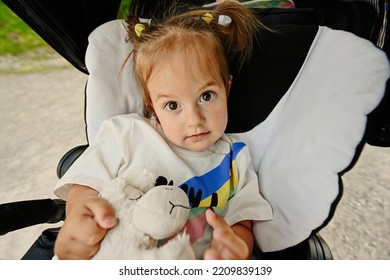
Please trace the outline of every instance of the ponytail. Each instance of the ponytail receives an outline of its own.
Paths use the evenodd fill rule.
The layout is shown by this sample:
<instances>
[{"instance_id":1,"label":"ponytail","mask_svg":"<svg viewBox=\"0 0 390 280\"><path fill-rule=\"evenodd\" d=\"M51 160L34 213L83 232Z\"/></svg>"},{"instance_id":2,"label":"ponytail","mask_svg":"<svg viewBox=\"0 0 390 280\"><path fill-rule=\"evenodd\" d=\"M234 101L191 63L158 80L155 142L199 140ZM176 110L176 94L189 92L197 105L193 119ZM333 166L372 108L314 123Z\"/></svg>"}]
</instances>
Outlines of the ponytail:
<instances>
[{"instance_id":1,"label":"ponytail","mask_svg":"<svg viewBox=\"0 0 390 280\"><path fill-rule=\"evenodd\" d=\"M219 24L215 21L215 27L218 31L225 47L225 51L229 57L232 56L238 59L242 63L249 59L250 59L254 45L258 39L259 30L267 29L248 8L234 1L225 1L216 6L212 12L215 16L217 18L223 15L227 16L231 18L231 23L226 26Z\"/></svg>"}]
</instances>

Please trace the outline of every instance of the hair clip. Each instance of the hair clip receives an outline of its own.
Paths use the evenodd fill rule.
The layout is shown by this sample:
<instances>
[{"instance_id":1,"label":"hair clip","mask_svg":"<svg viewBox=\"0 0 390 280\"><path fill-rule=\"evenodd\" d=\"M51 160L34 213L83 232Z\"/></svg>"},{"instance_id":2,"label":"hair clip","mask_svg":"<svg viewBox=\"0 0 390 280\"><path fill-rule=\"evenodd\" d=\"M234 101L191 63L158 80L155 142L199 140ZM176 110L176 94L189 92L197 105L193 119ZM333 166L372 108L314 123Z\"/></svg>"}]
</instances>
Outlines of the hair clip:
<instances>
[{"instance_id":1,"label":"hair clip","mask_svg":"<svg viewBox=\"0 0 390 280\"><path fill-rule=\"evenodd\" d=\"M226 15L219 15L218 20L218 24L222 26L226 27L230 25L232 21L231 17Z\"/></svg>"},{"instance_id":2,"label":"hair clip","mask_svg":"<svg viewBox=\"0 0 390 280\"><path fill-rule=\"evenodd\" d=\"M135 32L138 37L141 37L142 33L145 29L146 28L144 24L140 23L139 23L135 25L134 28Z\"/></svg>"},{"instance_id":3,"label":"hair clip","mask_svg":"<svg viewBox=\"0 0 390 280\"><path fill-rule=\"evenodd\" d=\"M208 24L210 24L211 21L214 20L214 16L210 13L206 12L208 13L205 13L202 17L203 20Z\"/></svg>"},{"instance_id":4,"label":"hair clip","mask_svg":"<svg viewBox=\"0 0 390 280\"><path fill-rule=\"evenodd\" d=\"M151 24L151 19L139 18L140 23L146 23L149 27Z\"/></svg>"}]
</instances>

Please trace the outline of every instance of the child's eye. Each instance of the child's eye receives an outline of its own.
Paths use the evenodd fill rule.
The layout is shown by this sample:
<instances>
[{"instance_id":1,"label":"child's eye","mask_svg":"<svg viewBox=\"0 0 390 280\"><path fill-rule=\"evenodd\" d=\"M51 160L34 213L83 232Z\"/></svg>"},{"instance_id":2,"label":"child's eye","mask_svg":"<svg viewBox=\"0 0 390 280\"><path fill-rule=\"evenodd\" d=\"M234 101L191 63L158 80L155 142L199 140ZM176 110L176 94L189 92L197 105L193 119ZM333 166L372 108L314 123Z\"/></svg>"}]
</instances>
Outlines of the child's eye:
<instances>
[{"instance_id":1,"label":"child's eye","mask_svg":"<svg viewBox=\"0 0 390 280\"><path fill-rule=\"evenodd\" d=\"M170 111L172 111L176 110L180 108L180 105L176 102L170 101L172 102L168 102L164 107L166 109Z\"/></svg>"},{"instance_id":2,"label":"child's eye","mask_svg":"<svg viewBox=\"0 0 390 280\"><path fill-rule=\"evenodd\" d=\"M202 93L201 97L200 98L200 102L206 102L211 100L215 98L215 93L207 91L207 92Z\"/></svg>"}]
</instances>

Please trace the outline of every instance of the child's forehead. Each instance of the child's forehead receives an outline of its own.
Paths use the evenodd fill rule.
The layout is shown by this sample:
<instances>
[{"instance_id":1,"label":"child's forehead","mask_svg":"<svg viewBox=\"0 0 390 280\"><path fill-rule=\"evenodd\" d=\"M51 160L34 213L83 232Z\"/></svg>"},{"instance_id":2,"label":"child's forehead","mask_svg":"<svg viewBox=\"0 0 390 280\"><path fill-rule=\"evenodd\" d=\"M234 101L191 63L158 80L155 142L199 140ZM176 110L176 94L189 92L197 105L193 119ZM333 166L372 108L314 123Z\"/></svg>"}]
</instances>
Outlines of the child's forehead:
<instances>
[{"instance_id":1,"label":"child's forehead","mask_svg":"<svg viewBox=\"0 0 390 280\"><path fill-rule=\"evenodd\" d=\"M159 60L155 61L154 67L156 71L166 71L167 68L173 71L180 71L184 72L189 76L211 76L217 81L221 80L222 72L221 66L218 59L210 52L205 51L201 53L199 50L181 49L176 49L167 54L164 59Z\"/></svg>"},{"instance_id":2,"label":"child's forehead","mask_svg":"<svg viewBox=\"0 0 390 280\"><path fill-rule=\"evenodd\" d=\"M139 50L135 64L138 75L143 83L147 85L151 76L160 74L164 71L169 70L177 73L184 72L193 80L206 76L219 83L221 82L225 84L229 78L229 71L224 51L214 36L209 34L201 34L198 32L185 32L182 30L176 33L170 32L164 36L155 39L150 42L152 44L144 44ZM179 71L174 69L179 67Z\"/></svg>"},{"instance_id":3,"label":"child's forehead","mask_svg":"<svg viewBox=\"0 0 390 280\"><path fill-rule=\"evenodd\" d=\"M204 52L189 50L183 50L177 49L179 50L172 50L171 54L166 57L166 61L165 63L169 64L173 63L177 64L181 64L187 68L194 69L206 70L211 69L216 69L218 72L220 69L219 65L217 65L217 61L216 57L209 52L205 51Z\"/></svg>"}]
</instances>

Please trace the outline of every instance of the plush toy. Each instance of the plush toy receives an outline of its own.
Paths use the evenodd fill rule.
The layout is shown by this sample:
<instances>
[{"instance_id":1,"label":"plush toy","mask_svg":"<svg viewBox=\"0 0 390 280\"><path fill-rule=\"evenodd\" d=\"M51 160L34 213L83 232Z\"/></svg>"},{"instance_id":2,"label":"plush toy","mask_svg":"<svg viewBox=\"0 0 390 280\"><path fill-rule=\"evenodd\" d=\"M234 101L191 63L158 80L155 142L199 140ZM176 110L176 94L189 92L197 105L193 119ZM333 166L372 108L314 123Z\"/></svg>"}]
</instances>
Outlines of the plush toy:
<instances>
[{"instance_id":1,"label":"plush toy","mask_svg":"<svg viewBox=\"0 0 390 280\"><path fill-rule=\"evenodd\" d=\"M179 188L175 186L155 186L157 177L153 174L144 169L130 171L122 177L118 177L109 181L100 193L101 197L106 199L113 205L118 219L118 223L113 229L109 230L102 242L100 249L93 259L181 259L196 259L190 243L188 234L181 232L188 218L189 212L189 203L187 195ZM166 243L161 246L157 246L158 240L163 240L169 239Z\"/></svg>"}]
</instances>

